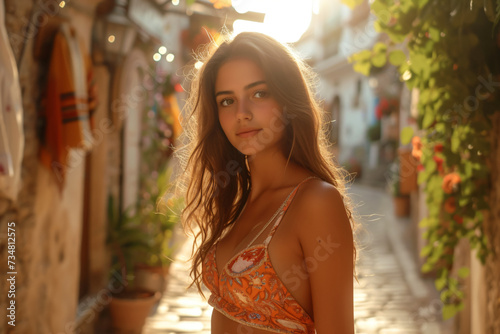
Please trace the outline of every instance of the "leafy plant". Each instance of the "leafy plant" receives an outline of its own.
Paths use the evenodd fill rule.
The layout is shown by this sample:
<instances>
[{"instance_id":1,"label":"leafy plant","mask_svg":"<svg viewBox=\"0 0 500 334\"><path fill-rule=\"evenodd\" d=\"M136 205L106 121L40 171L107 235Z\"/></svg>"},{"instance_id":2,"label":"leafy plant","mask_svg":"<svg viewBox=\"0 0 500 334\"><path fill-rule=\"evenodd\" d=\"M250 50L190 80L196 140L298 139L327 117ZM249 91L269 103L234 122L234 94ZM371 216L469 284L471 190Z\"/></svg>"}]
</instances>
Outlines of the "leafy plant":
<instances>
[{"instance_id":1,"label":"leafy plant","mask_svg":"<svg viewBox=\"0 0 500 334\"><path fill-rule=\"evenodd\" d=\"M176 104L172 103L172 95L175 91L171 76L160 72L153 66L148 72L143 73L148 85L148 102L142 115L140 171L139 190L139 197L136 205L137 213L135 219L143 232L149 235L150 247L137 252L136 257L141 263L153 266L167 266L171 261L171 256L176 247L172 243L173 229L178 221L183 203L183 198L164 199L172 171L170 166L173 145L175 138L175 119L178 112Z\"/></svg>"},{"instance_id":2,"label":"leafy plant","mask_svg":"<svg viewBox=\"0 0 500 334\"><path fill-rule=\"evenodd\" d=\"M367 135L368 139L372 142L380 140L381 136L381 123L382 122L378 121L373 124L369 126L369 127L367 130Z\"/></svg>"},{"instance_id":3,"label":"leafy plant","mask_svg":"<svg viewBox=\"0 0 500 334\"><path fill-rule=\"evenodd\" d=\"M464 307L464 294L459 279L465 278L470 270L465 267L458 270L458 278L453 277L454 250L460 238L466 238L483 264L491 250L483 227L484 213L489 210L488 197L491 185L489 164L491 125L491 115L498 110L499 97L496 79L500 71L500 52L495 40L499 38L500 0L493 5L494 0L448 1L429 0L411 1L374 0L370 7L377 17L375 28L391 37L389 44L377 42L371 50L364 50L350 57L356 71L368 75L375 67L383 67L388 62L397 67L408 88L419 90L418 120L420 134L416 137L410 127L401 132L402 144L413 142L413 156L420 161L418 183L424 183L429 216L420 222L420 226L427 229L424 235L428 245L423 248L421 255L427 258L422 268L424 272L433 270L437 272L436 286L441 292L441 299L445 305L443 309L443 319L450 318ZM408 49L408 57L400 48L403 42ZM342 0L347 4L353 5L358 0Z\"/></svg>"},{"instance_id":4,"label":"leafy plant","mask_svg":"<svg viewBox=\"0 0 500 334\"><path fill-rule=\"evenodd\" d=\"M171 199L167 200L163 197L166 191L172 170L169 165L174 139L176 116L178 112L176 103L172 103L171 98L175 91L171 76L167 76L159 70L156 63L146 70L141 71L142 83L147 94L146 99L147 103L142 113L141 145L139 195L135 204L121 212L112 195L108 199L108 243L112 251L112 270L119 271L123 282L128 285L134 282L134 270L137 264L160 265L166 265L171 262L171 256L176 247L172 243L172 231L179 219L180 212L184 204L182 198Z\"/></svg>"},{"instance_id":5,"label":"leafy plant","mask_svg":"<svg viewBox=\"0 0 500 334\"><path fill-rule=\"evenodd\" d=\"M139 253L142 262L148 265L155 266L161 265L165 266L172 262L171 256L174 251L176 246L172 244L172 238L173 230L180 218L180 214L184 204L184 198L174 198L166 199L164 196L172 170L169 168L163 171L158 177L156 181L156 186L149 194L151 195L146 203L142 201L143 206L140 217L140 223L143 229L150 237L152 243L150 248L145 249Z\"/></svg>"},{"instance_id":6,"label":"leafy plant","mask_svg":"<svg viewBox=\"0 0 500 334\"><path fill-rule=\"evenodd\" d=\"M395 159L393 163L390 165L389 172L387 176L387 181L388 189L389 189L392 196L397 197L403 196L400 191L400 185L399 172L400 166L399 159Z\"/></svg>"},{"instance_id":7,"label":"leafy plant","mask_svg":"<svg viewBox=\"0 0 500 334\"><path fill-rule=\"evenodd\" d=\"M125 286L133 286L134 278L134 267L137 262L135 255L138 252L151 249L152 245L149 234L145 233L141 227L137 223L136 214L133 213L134 207L128 207L125 211L120 213L118 207L114 202L114 197L110 195L108 198L108 229L107 244L110 246L112 255L111 267L112 271L116 271L120 273L121 279Z\"/></svg>"}]
</instances>

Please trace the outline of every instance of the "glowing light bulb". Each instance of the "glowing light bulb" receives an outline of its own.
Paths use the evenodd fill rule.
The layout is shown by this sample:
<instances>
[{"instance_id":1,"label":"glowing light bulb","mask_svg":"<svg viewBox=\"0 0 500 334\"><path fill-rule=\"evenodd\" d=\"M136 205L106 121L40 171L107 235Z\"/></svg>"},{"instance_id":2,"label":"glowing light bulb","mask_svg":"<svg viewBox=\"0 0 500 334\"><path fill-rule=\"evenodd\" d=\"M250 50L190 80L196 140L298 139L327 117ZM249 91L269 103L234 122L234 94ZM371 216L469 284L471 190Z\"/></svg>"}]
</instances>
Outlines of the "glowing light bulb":
<instances>
[{"instance_id":1,"label":"glowing light bulb","mask_svg":"<svg viewBox=\"0 0 500 334\"><path fill-rule=\"evenodd\" d=\"M161 59L161 55L159 53L155 53L153 56L154 61L158 61L157 62Z\"/></svg>"},{"instance_id":2,"label":"glowing light bulb","mask_svg":"<svg viewBox=\"0 0 500 334\"><path fill-rule=\"evenodd\" d=\"M174 60L175 56L171 53L169 53L166 57L166 59L168 62L172 62Z\"/></svg>"},{"instance_id":3,"label":"glowing light bulb","mask_svg":"<svg viewBox=\"0 0 500 334\"><path fill-rule=\"evenodd\" d=\"M165 46L161 46L158 50L158 52L162 55L163 55L167 52L167 48Z\"/></svg>"}]
</instances>

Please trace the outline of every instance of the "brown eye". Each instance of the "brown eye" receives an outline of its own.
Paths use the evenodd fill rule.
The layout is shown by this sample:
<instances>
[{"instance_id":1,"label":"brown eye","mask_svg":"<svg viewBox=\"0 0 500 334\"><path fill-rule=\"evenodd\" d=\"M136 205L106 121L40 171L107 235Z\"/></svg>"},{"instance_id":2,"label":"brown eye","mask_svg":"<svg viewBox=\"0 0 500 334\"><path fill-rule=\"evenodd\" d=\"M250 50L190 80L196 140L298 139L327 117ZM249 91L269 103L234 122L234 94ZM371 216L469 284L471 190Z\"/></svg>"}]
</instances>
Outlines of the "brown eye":
<instances>
[{"instance_id":1,"label":"brown eye","mask_svg":"<svg viewBox=\"0 0 500 334\"><path fill-rule=\"evenodd\" d=\"M264 98L268 96L269 95L267 91L263 90L259 90L255 92L254 97L259 98Z\"/></svg>"},{"instance_id":2,"label":"brown eye","mask_svg":"<svg viewBox=\"0 0 500 334\"><path fill-rule=\"evenodd\" d=\"M233 99L227 98L225 99L224 99L220 101L220 105L226 107L234 103Z\"/></svg>"}]
</instances>

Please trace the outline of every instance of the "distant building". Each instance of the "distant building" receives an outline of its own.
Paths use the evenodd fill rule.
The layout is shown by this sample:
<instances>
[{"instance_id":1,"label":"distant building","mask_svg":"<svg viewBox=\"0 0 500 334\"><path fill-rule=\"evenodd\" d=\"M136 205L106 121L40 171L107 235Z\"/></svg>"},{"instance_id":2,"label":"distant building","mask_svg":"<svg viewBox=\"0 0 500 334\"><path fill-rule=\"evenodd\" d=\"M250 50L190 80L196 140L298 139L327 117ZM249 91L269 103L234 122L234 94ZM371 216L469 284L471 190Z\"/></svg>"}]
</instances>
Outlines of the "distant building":
<instances>
[{"instance_id":1,"label":"distant building","mask_svg":"<svg viewBox=\"0 0 500 334\"><path fill-rule=\"evenodd\" d=\"M337 162L353 171L364 168L371 169L377 167L381 153L380 145L370 145L367 135L368 128L377 123L375 111L378 101L380 86L384 86L384 90L392 91L393 96L399 94L399 84L396 76L386 75L387 79L380 80L377 76L367 77L355 71L349 62L348 57L359 51L369 49L383 37L372 27L375 17L371 15L368 0L353 10L339 2L321 2L321 6L314 15L310 28L296 45L296 49L303 55L319 75L319 93L324 102L324 108L327 113L327 117L332 121L330 131L330 141L335 144L334 149ZM380 72L388 72L384 67ZM386 127L385 136L389 135Z\"/></svg>"}]
</instances>

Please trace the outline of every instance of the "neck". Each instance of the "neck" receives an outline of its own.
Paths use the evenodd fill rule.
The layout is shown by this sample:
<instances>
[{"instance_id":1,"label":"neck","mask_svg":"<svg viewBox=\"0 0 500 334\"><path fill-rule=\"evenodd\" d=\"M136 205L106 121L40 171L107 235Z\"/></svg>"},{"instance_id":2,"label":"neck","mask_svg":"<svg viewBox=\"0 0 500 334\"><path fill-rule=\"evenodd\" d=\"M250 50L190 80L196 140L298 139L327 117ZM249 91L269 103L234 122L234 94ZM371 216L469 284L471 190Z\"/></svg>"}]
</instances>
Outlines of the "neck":
<instances>
[{"instance_id":1,"label":"neck","mask_svg":"<svg viewBox=\"0 0 500 334\"><path fill-rule=\"evenodd\" d=\"M296 174L298 167L290 161L287 163L287 157L284 156L282 152L278 150L272 151L264 151L254 155L248 156L248 162L250 170L250 176L252 188L250 195L250 201L252 201L266 191L277 189L286 185L288 180L293 179L292 175Z\"/></svg>"}]
</instances>

